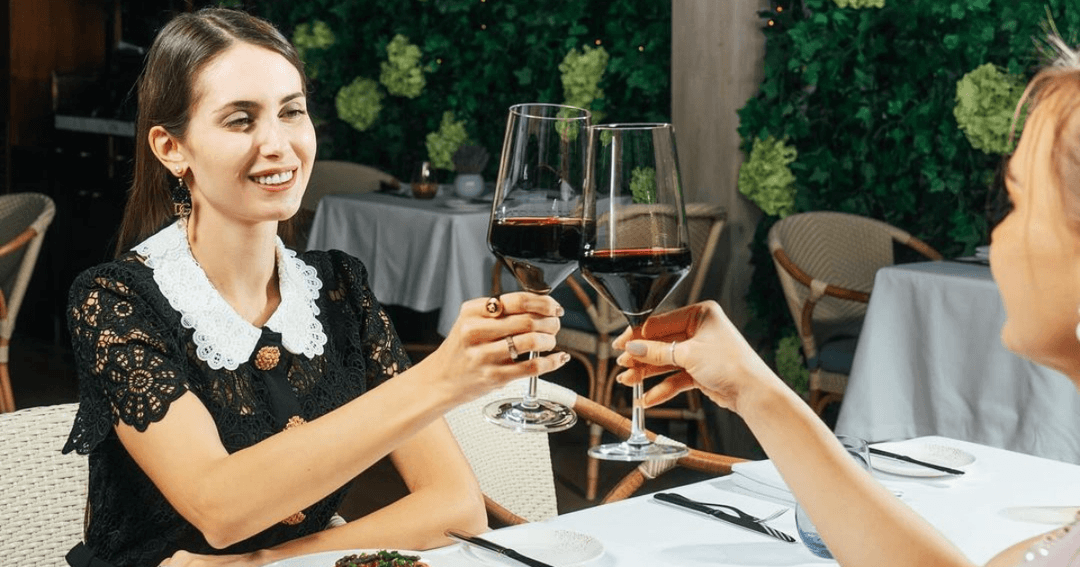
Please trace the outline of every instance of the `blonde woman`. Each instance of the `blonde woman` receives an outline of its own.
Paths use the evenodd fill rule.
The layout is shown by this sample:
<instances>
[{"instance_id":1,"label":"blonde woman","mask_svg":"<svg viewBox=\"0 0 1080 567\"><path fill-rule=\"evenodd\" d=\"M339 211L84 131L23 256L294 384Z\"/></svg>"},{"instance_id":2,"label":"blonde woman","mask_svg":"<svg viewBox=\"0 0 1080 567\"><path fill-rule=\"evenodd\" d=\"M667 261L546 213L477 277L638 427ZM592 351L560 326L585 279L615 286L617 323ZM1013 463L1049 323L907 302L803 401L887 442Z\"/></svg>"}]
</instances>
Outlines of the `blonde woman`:
<instances>
[{"instance_id":1,"label":"blonde woman","mask_svg":"<svg viewBox=\"0 0 1080 567\"><path fill-rule=\"evenodd\" d=\"M967 566L971 562L950 543L848 458L830 431L754 352L717 304L708 302L651 318L644 330L645 340L632 340L628 333L615 340L615 346L626 350L618 362L629 367L618 378L627 385L661 373L680 370L651 389L645 396L646 406L656 405L687 389L697 388L721 406L731 409L744 419L800 503L804 506L841 566ZM1008 164L1006 186L1014 208L992 233L991 269L1002 295L1008 317L1001 334L1004 345L1019 355L1059 371L1080 388L1080 56L1056 39L1062 54L1058 63L1037 74L1023 98L1030 111L1017 148ZM1061 567L1080 565L1080 523L1074 523L1038 538L1013 544L989 563L996 566L1032 565Z\"/></svg>"}]
</instances>

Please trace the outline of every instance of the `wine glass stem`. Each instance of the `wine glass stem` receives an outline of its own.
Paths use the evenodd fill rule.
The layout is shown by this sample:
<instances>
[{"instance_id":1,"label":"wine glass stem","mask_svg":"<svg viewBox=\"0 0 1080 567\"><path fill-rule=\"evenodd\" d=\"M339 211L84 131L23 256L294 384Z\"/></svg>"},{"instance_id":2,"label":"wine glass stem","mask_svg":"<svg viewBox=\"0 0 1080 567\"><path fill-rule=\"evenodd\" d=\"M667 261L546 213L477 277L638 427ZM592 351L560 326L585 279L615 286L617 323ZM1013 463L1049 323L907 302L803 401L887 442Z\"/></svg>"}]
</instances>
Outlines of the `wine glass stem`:
<instances>
[{"instance_id":1,"label":"wine glass stem","mask_svg":"<svg viewBox=\"0 0 1080 567\"><path fill-rule=\"evenodd\" d=\"M529 377L527 390L520 404L523 409L533 410L540 407L537 401L538 399L538 376L534 375ZM530 360L534 359L538 354L535 352L529 352L529 358Z\"/></svg>"},{"instance_id":2,"label":"wine glass stem","mask_svg":"<svg viewBox=\"0 0 1080 567\"><path fill-rule=\"evenodd\" d=\"M632 403L631 426L630 435L626 442L632 445L648 445L650 442L644 431L644 408L642 403L643 391L643 386L640 381L632 386L632 393L633 399Z\"/></svg>"}]
</instances>

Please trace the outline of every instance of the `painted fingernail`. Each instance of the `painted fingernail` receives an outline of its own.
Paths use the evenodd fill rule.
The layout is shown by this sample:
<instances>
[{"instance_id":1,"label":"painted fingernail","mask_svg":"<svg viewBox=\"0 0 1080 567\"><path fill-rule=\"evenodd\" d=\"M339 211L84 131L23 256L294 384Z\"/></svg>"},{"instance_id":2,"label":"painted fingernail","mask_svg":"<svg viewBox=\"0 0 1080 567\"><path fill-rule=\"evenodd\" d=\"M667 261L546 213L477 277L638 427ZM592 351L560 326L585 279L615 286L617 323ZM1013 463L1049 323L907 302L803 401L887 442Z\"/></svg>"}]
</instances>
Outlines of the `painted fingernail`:
<instances>
[{"instance_id":1,"label":"painted fingernail","mask_svg":"<svg viewBox=\"0 0 1080 567\"><path fill-rule=\"evenodd\" d=\"M564 309L561 305L557 307L556 314L557 317L562 317L565 313Z\"/></svg>"},{"instance_id":2,"label":"painted fingernail","mask_svg":"<svg viewBox=\"0 0 1080 567\"><path fill-rule=\"evenodd\" d=\"M560 365L562 365L566 363L570 360L570 355L564 352L559 354L558 360Z\"/></svg>"},{"instance_id":3,"label":"painted fingernail","mask_svg":"<svg viewBox=\"0 0 1080 567\"><path fill-rule=\"evenodd\" d=\"M647 354L647 346L640 342L632 341L626 344L625 350L632 355L641 356Z\"/></svg>"}]
</instances>

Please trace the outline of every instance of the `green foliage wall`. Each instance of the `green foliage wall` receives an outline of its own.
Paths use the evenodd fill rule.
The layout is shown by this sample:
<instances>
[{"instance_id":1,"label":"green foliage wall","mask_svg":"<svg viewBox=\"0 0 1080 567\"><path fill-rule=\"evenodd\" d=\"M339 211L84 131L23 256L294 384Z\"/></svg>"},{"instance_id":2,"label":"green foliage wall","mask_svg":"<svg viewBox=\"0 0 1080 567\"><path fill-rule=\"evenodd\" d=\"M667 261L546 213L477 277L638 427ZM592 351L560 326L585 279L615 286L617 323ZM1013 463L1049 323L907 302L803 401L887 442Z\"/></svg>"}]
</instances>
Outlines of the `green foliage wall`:
<instances>
[{"instance_id":1,"label":"green foliage wall","mask_svg":"<svg viewBox=\"0 0 1080 567\"><path fill-rule=\"evenodd\" d=\"M489 161L484 177L494 180L509 105L524 102L566 102L559 66L570 50L603 47L610 58L599 86L605 95L591 105L607 121L670 121L671 0L560 0L552 3L529 0L248 0L243 7L272 21L291 39L299 25L311 29L316 21L324 22L335 37L332 46L305 49L305 61L318 72L311 82L311 110L319 131L319 158L344 159L377 166L408 181L414 163L427 159L426 136L439 130L445 112L452 112L454 121L464 122L470 141L483 146L496 158ZM424 84L416 98L393 95L382 88L381 109L371 125L362 132L339 118L335 105L336 93L359 76L377 82L388 58L387 47L398 34L419 48ZM359 118L363 109L352 109Z\"/></svg>"},{"instance_id":2,"label":"green foliage wall","mask_svg":"<svg viewBox=\"0 0 1080 567\"><path fill-rule=\"evenodd\" d=\"M775 25L762 27L766 38L764 77L759 93L739 111L744 152L749 155L755 140L773 137L797 149L797 157L790 167L795 179L795 211L837 210L878 218L910 231L948 256L968 252L989 239L985 208L1002 158L974 148L959 128L954 113L958 80L987 62L1029 80L1040 63L1034 40L1045 36L1042 27L1050 13L1064 36L1075 43L1080 27L1080 4L1074 0L887 0L881 8L841 8L835 0L796 0L778 3L787 9L762 14ZM791 324L763 237L778 217L768 215L759 227L754 253L755 277L750 299L761 331L776 338L780 328Z\"/></svg>"}]
</instances>

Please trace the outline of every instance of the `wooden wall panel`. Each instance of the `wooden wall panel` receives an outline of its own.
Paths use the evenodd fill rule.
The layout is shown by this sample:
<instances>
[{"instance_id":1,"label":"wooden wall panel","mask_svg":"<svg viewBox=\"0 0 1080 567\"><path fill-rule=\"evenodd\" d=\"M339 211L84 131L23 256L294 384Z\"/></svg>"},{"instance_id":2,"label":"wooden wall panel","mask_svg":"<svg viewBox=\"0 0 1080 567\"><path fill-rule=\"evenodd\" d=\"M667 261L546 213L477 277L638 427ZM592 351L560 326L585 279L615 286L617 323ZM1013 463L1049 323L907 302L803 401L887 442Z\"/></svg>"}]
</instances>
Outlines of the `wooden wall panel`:
<instances>
[{"instance_id":1,"label":"wooden wall panel","mask_svg":"<svg viewBox=\"0 0 1080 567\"><path fill-rule=\"evenodd\" d=\"M10 43L9 93L11 125L11 145L40 145L47 142L52 120L51 97L51 74L54 70L63 73L92 70L104 61L106 45L105 15L108 2L100 0L10 0L9 17Z\"/></svg>"},{"instance_id":2,"label":"wooden wall panel","mask_svg":"<svg viewBox=\"0 0 1080 567\"><path fill-rule=\"evenodd\" d=\"M719 248L710 283L714 286L703 293L719 302L737 326L744 328L749 316L745 300L751 274L749 247L761 212L737 191L737 174L743 157L739 149L737 110L756 92L762 75L764 43L757 11L768 7L768 0L673 0L672 35L672 114L676 131L681 171L688 200L723 204L728 211L728 224ZM751 458L760 458L757 442L740 418L731 412L707 402L716 448L721 453Z\"/></svg>"}]
</instances>

